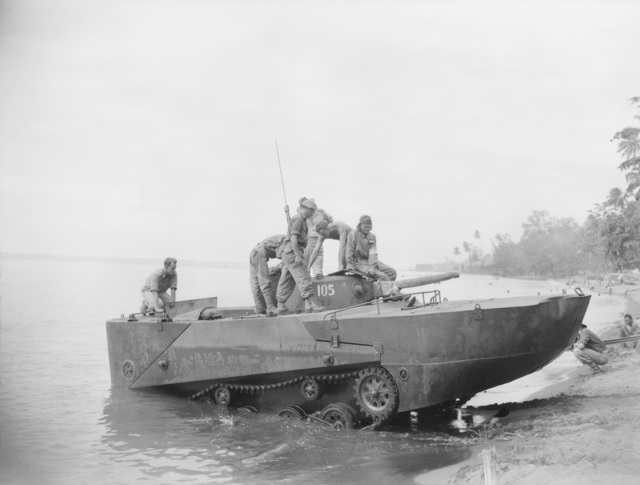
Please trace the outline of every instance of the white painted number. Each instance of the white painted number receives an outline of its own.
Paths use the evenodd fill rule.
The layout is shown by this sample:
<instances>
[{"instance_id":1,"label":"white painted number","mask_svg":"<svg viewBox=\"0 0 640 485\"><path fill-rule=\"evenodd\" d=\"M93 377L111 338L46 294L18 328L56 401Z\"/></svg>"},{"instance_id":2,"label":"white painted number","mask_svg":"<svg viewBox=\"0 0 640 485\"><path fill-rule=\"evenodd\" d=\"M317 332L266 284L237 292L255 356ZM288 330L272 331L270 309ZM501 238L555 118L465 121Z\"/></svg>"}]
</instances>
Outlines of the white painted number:
<instances>
[{"instance_id":1,"label":"white painted number","mask_svg":"<svg viewBox=\"0 0 640 485\"><path fill-rule=\"evenodd\" d=\"M335 292L333 284L322 284L318 286L318 290L319 296L332 296L336 293Z\"/></svg>"}]
</instances>

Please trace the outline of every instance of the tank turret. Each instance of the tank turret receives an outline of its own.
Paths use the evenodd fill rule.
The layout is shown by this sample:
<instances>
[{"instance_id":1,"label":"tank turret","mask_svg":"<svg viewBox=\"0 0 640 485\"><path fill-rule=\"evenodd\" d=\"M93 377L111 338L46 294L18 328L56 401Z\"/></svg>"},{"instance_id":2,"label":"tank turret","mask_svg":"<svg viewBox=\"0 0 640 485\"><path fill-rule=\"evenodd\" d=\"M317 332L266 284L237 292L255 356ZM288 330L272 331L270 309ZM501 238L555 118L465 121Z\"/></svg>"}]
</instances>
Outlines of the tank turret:
<instances>
[{"instance_id":1,"label":"tank turret","mask_svg":"<svg viewBox=\"0 0 640 485\"><path fill-rule=\"evenodd\" d=\"M366 303L378 298L393 297L400 297L404 294L401 290L437 283L459 277L459 273L451 272L393 281L377 281L366 275L349 271L342 271L320 278L313 278L312 283L316 300L327 310L337 310ZM295 291L285 305L293 312L303 311L304 303L300 297L299 292ZM277 288L278 274L272 278L272 288Z\"/></svg>"}]
</instances>

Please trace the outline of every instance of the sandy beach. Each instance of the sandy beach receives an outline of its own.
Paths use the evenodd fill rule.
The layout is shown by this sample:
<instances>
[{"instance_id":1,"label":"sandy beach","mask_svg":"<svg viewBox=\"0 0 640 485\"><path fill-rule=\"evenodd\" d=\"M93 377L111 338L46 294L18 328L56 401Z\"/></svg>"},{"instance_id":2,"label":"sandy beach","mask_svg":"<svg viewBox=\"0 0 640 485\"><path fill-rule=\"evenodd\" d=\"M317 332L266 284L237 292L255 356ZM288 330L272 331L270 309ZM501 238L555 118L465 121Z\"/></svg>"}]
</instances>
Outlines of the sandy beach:
<instances>
[{"instance_id":1,"label":"sandy beach","mask_svg":"<svg viewBox=\"0 0 640 485\"><path fill-rule=\"evenodd\" d=\"M559 485L614 483L640 483L640 447L636 434L640 429L640 381L638 375L640 364L640 350L623 348L621 344L609 345L609 363L603 367L604 373L595 374L586 366L579 367L570 381L553 397L478 409L489 413L504 408L510 410L506 417L494 418L492 423L483 429L484 437L478 444L472 458L460 466L456 466L423 476L429 483L468 484L485 484L484 461L480 455L485 450L493 448L497 482L501 485L537 485L544 483ZM627 312L634 316L634 320L640 321L640 289L636 286L619 285L612 288L613 293L627 296ZM599 334L603 340L619 338L618 324ZM609 288L603 289L602 293L609 293Z\"/></svg>"}]
</instances>

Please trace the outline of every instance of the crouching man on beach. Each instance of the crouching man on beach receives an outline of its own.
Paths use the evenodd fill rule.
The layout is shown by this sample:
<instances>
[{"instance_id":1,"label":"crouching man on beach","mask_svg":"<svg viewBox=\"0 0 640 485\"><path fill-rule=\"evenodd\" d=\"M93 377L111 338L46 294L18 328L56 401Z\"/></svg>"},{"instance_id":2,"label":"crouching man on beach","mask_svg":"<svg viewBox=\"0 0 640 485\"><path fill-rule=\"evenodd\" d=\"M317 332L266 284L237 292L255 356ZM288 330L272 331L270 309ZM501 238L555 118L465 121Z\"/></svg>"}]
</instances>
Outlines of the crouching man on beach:
<instances>
[{"instance_id":1,"label":"crouching man on beach","mask_svg":"<svg viewBox=\"0 0 640 485\"><path fill-rule=\"evenodd\" d=\"M573 352L577 359L591 368L594 373L603 372L599 366L608 363L607 347L599 337L589 330L585 324L581 324L581 329L579 333L578 340L574 345Z\"/></svg>"}]
</instances>

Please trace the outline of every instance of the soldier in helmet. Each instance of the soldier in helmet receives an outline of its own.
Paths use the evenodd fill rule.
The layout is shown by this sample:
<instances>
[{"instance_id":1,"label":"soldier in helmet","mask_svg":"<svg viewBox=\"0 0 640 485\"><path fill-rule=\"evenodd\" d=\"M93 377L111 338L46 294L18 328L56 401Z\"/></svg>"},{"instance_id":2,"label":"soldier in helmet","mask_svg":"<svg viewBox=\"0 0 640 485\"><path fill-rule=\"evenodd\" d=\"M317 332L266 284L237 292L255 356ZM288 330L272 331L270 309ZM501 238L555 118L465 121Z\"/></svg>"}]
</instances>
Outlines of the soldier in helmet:
<instances>
[{"instance_id":1,"label":"soldier in helmet","mask_svg":"<svg viewBox=\"0 0 640 485\"><path fill-rule=\"evenodd\" d=\"M319 244L320 236L315 227L317 223L323 221L327 223L332 223L333 219L331 215L322 209L316 208L313 215L305 219L307 226L307 245L305 249L305 255L307 260L310 261L309 270L313 269L314 277L323 276L323 257L324 253L321 245ZM301 205L305 200L309 200L315 203L314 199L303 198L299 200ZM311 255L315 252L315 256L311 262Z\"/></svg>"},{"instance_id":2,"label":"soldier in helmet","mask_svg":"<svg viewBox=\"0 0 640 485\"><path fill-rule=\"evenodd\" d=\"M356 230L350 232L347 238L346 251L346 255L347 269L359 271L380 280L388 280L395 281L397 274L396 270L386 265L378 260L376 236L371 232L372 226L372 221L371 217L367 215L361 216L358 224Z\"/></svg>"},{"instance_id":3,"label":"soldier in helmet","mask_svg":"<svg viewBox=\"0 0 640 485\"><path fill-rule=\"evenodd\" d=\"M317 207L314 201L307 199L302 199L297 214L292 217L289 223L287 234L281 257L283 267L276 295L278 303L277 314L286 314L288 310L285 304L297 284L301 296L305 303L305 312L323 311L324 307L317 305L313 298L314 294L305 256L305 249L307 241L307 225L305 219L312 216Z\"/></svg>"}]
</instances>

